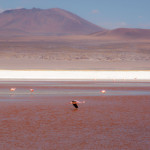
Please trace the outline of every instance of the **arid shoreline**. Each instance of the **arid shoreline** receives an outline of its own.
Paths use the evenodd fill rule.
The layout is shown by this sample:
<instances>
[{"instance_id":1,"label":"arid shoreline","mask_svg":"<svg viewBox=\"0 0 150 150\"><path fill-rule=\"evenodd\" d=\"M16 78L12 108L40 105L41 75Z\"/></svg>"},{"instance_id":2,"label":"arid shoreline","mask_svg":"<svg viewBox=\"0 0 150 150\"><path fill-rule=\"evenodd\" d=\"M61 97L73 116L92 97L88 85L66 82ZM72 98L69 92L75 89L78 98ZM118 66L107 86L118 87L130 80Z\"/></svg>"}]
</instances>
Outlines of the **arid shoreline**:
<instances>
[{"instance_id":1,"label":"arid shoreline","mask_svg":"<svg viewBox=\"0 0 150 150\"><path fill-rule=\"evenodd\" d=\"M106 38L96 37L89 35L84 36L38 36L4 37L0 37L0 69L7 70L32 70L36 69L45 70L150 70L150 51L149 53L150 44L149 39L126 39Z\"/></svg>"}]
</instances>

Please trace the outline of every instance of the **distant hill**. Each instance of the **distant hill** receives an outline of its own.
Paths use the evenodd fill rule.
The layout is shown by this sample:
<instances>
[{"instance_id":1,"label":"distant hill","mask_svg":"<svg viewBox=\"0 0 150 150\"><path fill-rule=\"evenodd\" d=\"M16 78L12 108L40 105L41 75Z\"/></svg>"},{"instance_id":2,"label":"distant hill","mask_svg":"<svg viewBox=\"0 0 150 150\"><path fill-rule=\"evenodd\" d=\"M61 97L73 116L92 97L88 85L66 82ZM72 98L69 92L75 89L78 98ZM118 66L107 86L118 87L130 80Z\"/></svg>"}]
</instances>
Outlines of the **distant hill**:
<instances>
[{"instance_id":1,"label":"distant hill","mask_svg":"<svg viewBox=\"0 0 150 150\"><path fill-rule=\"evenodd\" d=\"M131 39L143 39L150 38L150 29L146 29L130 28L117 28L119 29L110 30L106 30L102 32L97 32L92 34L93 36L106 37L118 38Z\"/></svg>"},{"instance_id":2,"label":"distant hill","mask_svg":"<svg viewBox=\"0 0 150 150\"><path fill-rule=\"evenodd\" d=\"M43 10L43 9L32 8L34 9L21 9L7 10L2 13L0 13L0 35L11 35L18 34L16 35L22 34L43 35L52 35L81 34L89 34L94 32L103 31L104 31L104 29L87 21L76 15L72 13L62 9L57 8L47 9Z\"/></svg>"}]
</instances>

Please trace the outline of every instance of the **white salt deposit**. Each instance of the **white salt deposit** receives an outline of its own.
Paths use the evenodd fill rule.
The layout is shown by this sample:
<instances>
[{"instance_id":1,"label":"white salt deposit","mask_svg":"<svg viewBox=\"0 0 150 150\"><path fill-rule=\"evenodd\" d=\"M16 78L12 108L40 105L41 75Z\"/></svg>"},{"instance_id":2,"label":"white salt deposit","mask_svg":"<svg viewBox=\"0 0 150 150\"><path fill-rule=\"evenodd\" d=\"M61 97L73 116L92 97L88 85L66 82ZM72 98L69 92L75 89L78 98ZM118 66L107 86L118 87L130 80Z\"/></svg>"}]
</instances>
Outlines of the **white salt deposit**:
<instances>
[{"instance_id":1,"label":"white salt deposit","mask_svg":"<svg viewBox=\"0 0 150 150\"><path fill-rule=\"evenodd\" d=\"M123 79L140 80L150 80L150 71L23 71L5 70L0 70L0 79L80 79L78 80L83 79L87 80L89 79L91 80L104 79L108 80L111 79L113 80L118 79L125 80Z\"/></svg>"}]
</instances>

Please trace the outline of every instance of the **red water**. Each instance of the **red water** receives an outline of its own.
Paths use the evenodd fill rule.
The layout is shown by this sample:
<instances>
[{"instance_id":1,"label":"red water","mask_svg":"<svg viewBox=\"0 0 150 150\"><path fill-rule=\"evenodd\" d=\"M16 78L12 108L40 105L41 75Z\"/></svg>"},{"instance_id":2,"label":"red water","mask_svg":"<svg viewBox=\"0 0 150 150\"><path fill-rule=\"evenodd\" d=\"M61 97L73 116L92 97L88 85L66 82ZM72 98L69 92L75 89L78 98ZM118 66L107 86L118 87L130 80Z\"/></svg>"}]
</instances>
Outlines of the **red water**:
<instances>
[{"instance_id":1,"label":"red water","mask_svg":"<svg viewBox=\"0 0 150 150\"><path fill-rule=\"evenodd\" d=\"M97 95L97 93L86 95L86 90L91 92L103 88L113 91L131 90L131 87L121 85L123 86L117 88L115 86L97 86L94 88L95 83L88 84L86 83L80 83L85 94L67 94L68 90L63 89L68 89L74 93L79 89L78 84L74 84L74 88L72 88L67 84L56 84L49 86L51 84L37 84L26 84L20 84L12 83L11 86L16 86L16 93L10 94L8 89L10 84L3 83L0 87L1 94L0 95L0 150L149 150L150 148L150 99L150 95L147 94L135 95L130 96L130 94L123 95L101 94ZM79 109L75 110L69 102L74 99L85 100L86 104L79 104ZM132 85L132 91L144 91L148 92L150 90L150 86L136 86ZM32 94L28 93L28 88L33 86L35 85L37 92ZM50 89L54 92L54 89L59 92L55 94L47 93ZM42 92L46 90L46 94ZM62 89L63 93L61 93Z\"/></svg>"}]
</instances>

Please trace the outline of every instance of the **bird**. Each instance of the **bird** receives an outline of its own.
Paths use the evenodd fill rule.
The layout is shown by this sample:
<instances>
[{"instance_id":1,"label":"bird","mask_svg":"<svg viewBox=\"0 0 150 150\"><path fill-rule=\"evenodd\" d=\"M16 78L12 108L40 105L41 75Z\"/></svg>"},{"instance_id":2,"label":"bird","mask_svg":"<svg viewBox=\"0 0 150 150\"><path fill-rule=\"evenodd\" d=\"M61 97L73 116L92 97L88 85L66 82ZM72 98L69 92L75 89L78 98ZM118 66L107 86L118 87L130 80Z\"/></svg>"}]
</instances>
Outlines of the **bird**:
<instances>
[{"instance_id":1,"label":"bird","mask_svg":"<svg viewBox=\"0 0 150 150\"><path fill-rule=\"evenodd\" d=\"M103 94L107 92L105 90L101 90L101 94L102 92Z\"/></svg>"},{"instance_id":2,"label":"bird","mask_svg":"<svg viewBox=\"0 0 150 150\"><path fill-rule=\"evenodd\" d=\"M10 91L13 92L17 89L15 88L10 88Z\"/></svg>"}]
</instances>

